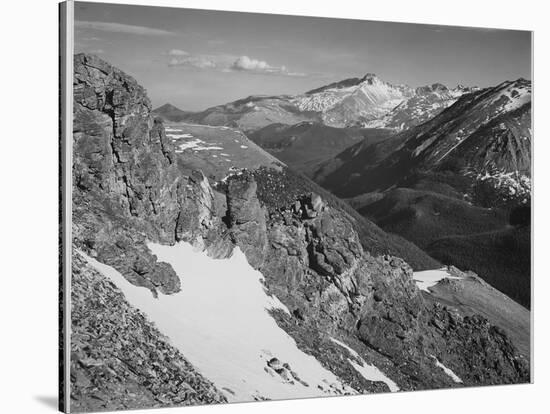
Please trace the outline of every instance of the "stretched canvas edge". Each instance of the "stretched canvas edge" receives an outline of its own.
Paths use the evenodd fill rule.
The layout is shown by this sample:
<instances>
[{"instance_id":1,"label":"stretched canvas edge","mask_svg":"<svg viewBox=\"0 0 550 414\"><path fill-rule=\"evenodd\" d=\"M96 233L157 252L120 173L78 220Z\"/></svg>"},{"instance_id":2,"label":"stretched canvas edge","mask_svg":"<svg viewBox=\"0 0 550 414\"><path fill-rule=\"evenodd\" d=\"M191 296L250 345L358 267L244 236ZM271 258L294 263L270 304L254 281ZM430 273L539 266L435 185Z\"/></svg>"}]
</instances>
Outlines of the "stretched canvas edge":
<instances>
[{"instance_id":1,"label":"stretched canvas edge","mask_svg":"<svg viewBox=\"0 0 550 414\"><path fill-rule=\"evenodd\" d=\"M534 196L535 190L535 176L534 172L535 162L535 136L536 134L534 121L536 112L535 107L535 75L534 71L535 63L534 57L535 45L535 34L534 30L530 30L530 60L531 70L532 92L531 107L532 111L531 120L531 131L533 131L531 142L531 157L530 161L531 177L531 195L530 215L531 219L530 238L530 283L531 289L530 293L531 305L529 310L530 314L530 324L529 328L530 342L530 358L529 362L530 372L530 384L535 384L534 364L535 360L534 355L535 350L534 346L535 340L534 330L535 324L534 314L535 306L535 291L534 287L535 281L534 264L535 266L534 255L535 247L534 243L535 239L535 233L534 210L535 200Z\"/></svg>"},{"instance_id":2,"label":"stretched canvas edge","mask_svg":"<svg viewBox=\"0 0 550 414\"><path fill-rule=\"evenodd\" d=\"M72 92L74 41L74 4L72 0L68 0L59 4L59 150L59 316L59 334L58 409L63 412L70 413L70 337L71 319L70 308L72 263L71 259L72 187L72 119L73 97Z\"/></svg>"}]
</instances>

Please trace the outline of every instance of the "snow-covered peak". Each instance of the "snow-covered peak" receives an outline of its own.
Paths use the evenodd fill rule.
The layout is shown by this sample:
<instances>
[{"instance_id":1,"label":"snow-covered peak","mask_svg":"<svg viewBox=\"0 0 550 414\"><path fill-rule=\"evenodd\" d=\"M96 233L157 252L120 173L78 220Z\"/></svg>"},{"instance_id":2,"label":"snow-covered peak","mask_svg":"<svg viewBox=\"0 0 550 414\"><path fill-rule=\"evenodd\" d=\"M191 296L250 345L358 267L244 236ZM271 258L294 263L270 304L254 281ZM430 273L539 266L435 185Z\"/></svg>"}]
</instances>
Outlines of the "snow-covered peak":
<instances>
[{"instance_id":1,"label":"snow-covered peak","mask_svg":"<svg viewBox=\"0 0 550 414\"><path fill-rule=\"evenodd\" d=\"M531 82L521 78L514 81L506 81L496 87L494 97L490 102L501 106L501 109L507 111L511 111L516 109L531 101L531 95L532 91L531 86Z\"/></svg>"},{"instance_id":2,"label":"snow-covered peak","mask_svg":"<svg viewBox=\"0 0 550 414\"><path fill-rule=\"evenodd\" d=\"M346 112L348 108L352 108L356 116L361 116L374 110L378 113L380 108L383 112L394 107L400 103L413 93L412 89L404 85L393 85L382 80L372 73L368 73L363 78L344 81L321 88L296 97L293 102L303 111L311 111L322 112L333 111L340 112L340 104ZM346 123L347 119L347 114L342 120L340 115L336 113L334 124ZM350 119L353 123L354 114L350 113ZM329 117L328 121L331 122Z\"/></svg>"},{"instance_id":3,"label":"snow-covered peak","mask_svg":"<svg viewBox=\"0 0 550 414\"><path fill-rule=\"evenodd\" d=\"M382 83L383 81L378 78L376 74L372 73L368 73L362 78L361 83L366 83L371 84L378 83Z\"/></svg>"},{"instance_id":4,"label":"snow-covered peak","mask_svg":"<svg viewBox=\"0 0 550 414\"><path fill-rule=\"evenodd\" d=\"M324 122L328 125L337 127L354 126L389 128L401 130L425 121L438 113L456 101L460 96L474 90L462 86L452 89L439 82L415 88L402 84L393 84L385 81L373 73L368 73L361 78L352 78L330 84L295 97L292 101L300 110L320 113Z\"/></svg>"}]
</instances>

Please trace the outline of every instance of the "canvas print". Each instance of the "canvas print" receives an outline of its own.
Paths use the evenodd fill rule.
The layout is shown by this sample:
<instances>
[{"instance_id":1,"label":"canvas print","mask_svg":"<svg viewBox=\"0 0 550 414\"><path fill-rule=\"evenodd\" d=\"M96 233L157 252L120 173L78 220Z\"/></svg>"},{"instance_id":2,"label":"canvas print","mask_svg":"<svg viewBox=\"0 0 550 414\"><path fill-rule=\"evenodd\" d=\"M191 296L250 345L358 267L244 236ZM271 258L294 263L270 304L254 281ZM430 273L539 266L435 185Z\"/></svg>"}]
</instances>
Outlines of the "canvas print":
<instances>
[{"instance_id":1,"label":"canvas print","mask_svg":"<svg viewBox=\"0 0 550 414\"><path fill-rule=\"evenodd\" d=\"M68 271L64 276L61 303L67 323L61 329L62 410L82 412L428 390L530 382L532 84L530 31L429 25L82 2L74 2L71 13L62 14L74 36L70 58L68 113L71 120L65 139L68 210L64 212Z\"/></svg>"}]
</instances>

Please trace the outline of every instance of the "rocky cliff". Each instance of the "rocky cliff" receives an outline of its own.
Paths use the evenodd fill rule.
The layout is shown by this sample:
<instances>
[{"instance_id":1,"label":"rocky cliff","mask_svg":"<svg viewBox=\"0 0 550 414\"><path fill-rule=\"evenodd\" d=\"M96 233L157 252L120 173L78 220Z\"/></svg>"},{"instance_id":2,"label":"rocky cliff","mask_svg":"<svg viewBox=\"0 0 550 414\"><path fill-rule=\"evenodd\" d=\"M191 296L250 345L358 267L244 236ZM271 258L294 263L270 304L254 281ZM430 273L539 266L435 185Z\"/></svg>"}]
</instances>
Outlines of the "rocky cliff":
<instances>
[{"instance_id":1,"label":"rocky cliff","mask_svg":"<svg viewBox=\"0 0 550 414\"><path fill-rule=\"evenodd\" d=\"M208 171L189 172L166 138L163 125L151 116L151 106L145 92L133 79L95 56L75 55L73 236L75 247L97 260L113 267L133 284L150 290L156 295L169 295L186 288L169 264L159 262L146 246L147 241L168 244L184 241L205 250L214 258L229 257L237 245L244 253L249 263L264 275L267 291L284 303L291 313L272 311L280 327L291 335L302 350L315 357L330 371L360 392L388 390L384 383L368 381L348 364L349 351L335 344L330 338L345 339L366 362L376 364L404 390L457 386L529 382L529 367L502 330L478 316L466 316L439 304L426 303L413 280L411 267L400 258L376 254L360 237L350 216L334 201L307 190L298 182L287 181L284 171L268 169L234 172L218 182L208 181ZM104 298L105 285L100 292L85 287L96 282L97 274L86 272L83 262L76 260L75 281L74 310L83 310L73 324L84 324L81 341L73 341L75 374L72 382L91 381L102 396L102 407L114 409L124 406L123 397L95 376L104 375L121 385L121 373L115 365L104 371L88 370L83 374L80 367L86 367L85 349L98 347L98 342L87 334L93 317L102 321L112 309L107 306L97 307L97 315L85 314L91 300ZM161 390L152 397L160 405L221 401L214 390L200 381L188 382L190 395ZM172 370L166 358L150 353L140 359L171 372L167 381L193 374L193 366L183 364ZM141 371L133 371L138 394L153 387ZM463 380L456 384L434 361L441 361ZM72 396L80 406L87 406L91 394L79 391ZM136 347L115 336L114 348ZM144 330L146 321L136 316L132 321ZM104 354L93 358L112 358Z\"/></svg>"}]
</instances>

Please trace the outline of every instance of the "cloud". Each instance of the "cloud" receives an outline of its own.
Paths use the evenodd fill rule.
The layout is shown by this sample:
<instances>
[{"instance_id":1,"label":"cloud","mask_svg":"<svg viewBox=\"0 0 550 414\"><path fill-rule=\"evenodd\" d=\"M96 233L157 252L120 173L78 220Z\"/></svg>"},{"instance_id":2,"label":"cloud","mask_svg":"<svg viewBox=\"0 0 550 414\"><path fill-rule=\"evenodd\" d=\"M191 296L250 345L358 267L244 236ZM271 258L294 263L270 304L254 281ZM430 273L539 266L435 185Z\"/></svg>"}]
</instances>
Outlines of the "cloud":
<instances>
[{"instance_id":1,"label":"cloud","mask_svg":"<svg viewBox=\"0 0 550 414\"><path fill-rule=\"evenodd\" d=\"M251 58L247 56L240 56L233 64L231 68L235 70L252 71L267 71L275 69L264 61L259 60Z\"/></svg>"},{"instance_id":2,"label":"cloud","mask_svg":"<svg viewBox=\"0 0 550 414\"><path fill-rule=\"evenodd\" d=\"M123 33L141 35L163 36L176 34L173 32L142 26L131 25L116 23L93 21L75 21L75 27L79 29L89 29L101 31Z\"/></svg>"},{"instance_id":3,"label":"cloud","mask_svg":"<svg viewBox=\"0 0 550 414\"><path fill-rule=\"evenodd\" d=\"M179 49L172 49L168 51L168 55L173 56L185 56L189 55L189 53L183 50Z\"/></svg>"},{"instance_id":4,"label":"cloud","mask_svg":"<svg viewBox=\"0 0 550 414\"><path fill-rule=\"evenodd\" d=\"M167 65L173 67L183 67L203 69L218 70L224 72L245 72L253 74L275 75L286 76L305 76L305 73L291 72L284 66L274 66L269 64L265 61L245 56L236 56L227 54L211 55L196 54L198 55L170 53L171 51L167 53L172 56Z\"/></svg>"},{"instance_id":5,"label":"cloud","mask_svg":"<svg viewBox=\"0 0 550 414\"><path fill-rule=\"evenodd\" d=\"M183 55L179 55L179 57L174 57L169 61L168 65L172 67L182 66L199 68L202 69L223 69L223 65L219 58L214 57L216 56L203 55L191 56L189 55L181 57Z\"/></svg>"},{"instance_id":6,"label":"cloud","mask_svg":"<svg viewBox=\"0 0 550 414\"><path fill-rule=\"evenodd\" d=\"M89 53L94 54L103 54L105 53L103 49L93 49L89 51Z\"/></svg>"},{"instance_id":7,"label":"cloud","mask_svg":"<svg viewBox=\"0 0 550 414\"><path fill-rule=\"evenodd\" d=\"M287 76L305 76L305 73L294 72L290 72L285 65L279 66L274 66L269 64L265 61L253 58L246 56L240 56L232 64L230 69L237 71L244 71L263 74L269 74Z\"/></svg>"}]
</instances>

